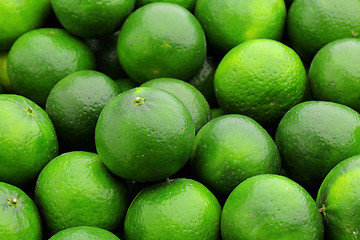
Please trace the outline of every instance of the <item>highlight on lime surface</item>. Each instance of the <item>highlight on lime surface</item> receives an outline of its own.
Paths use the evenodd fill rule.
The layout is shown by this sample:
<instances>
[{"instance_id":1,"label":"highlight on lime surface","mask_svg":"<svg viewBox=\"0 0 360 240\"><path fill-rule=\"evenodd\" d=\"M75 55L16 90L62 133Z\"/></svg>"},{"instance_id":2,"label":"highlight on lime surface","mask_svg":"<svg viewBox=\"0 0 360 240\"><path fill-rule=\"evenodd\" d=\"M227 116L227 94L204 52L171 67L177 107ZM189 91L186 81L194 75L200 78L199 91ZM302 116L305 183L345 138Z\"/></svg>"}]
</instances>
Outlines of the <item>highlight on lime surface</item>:
<instances>
[{"instance_id":1,"label":"highlight on lime surface","mask_svg":"<svg viewBox=\"0 0 360 240\"><path fill-rule=\"evenodd\" d=\"M52 236L49 240L105 240L103 239L110 240L120 240L117 236L110 232L104 229L95 227L87 226L80 226L78 227L74 227L65 229L59 232Z\"/></svg>"}]
</instances>

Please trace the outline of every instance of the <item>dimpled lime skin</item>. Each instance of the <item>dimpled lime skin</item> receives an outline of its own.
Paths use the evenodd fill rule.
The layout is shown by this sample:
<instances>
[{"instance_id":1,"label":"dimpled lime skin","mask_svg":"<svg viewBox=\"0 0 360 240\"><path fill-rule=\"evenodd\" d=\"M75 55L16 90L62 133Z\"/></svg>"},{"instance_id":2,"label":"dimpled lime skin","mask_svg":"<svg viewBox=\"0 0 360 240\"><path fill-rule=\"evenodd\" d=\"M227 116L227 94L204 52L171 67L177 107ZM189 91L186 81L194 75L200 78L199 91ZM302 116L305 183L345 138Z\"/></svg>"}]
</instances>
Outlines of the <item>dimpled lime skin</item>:
<instances>
[{"instance_id":1,"label":"dimpled lime skin","mask_svg":"<svg viewBox=\"0 0 360 240\"><path fill-rule=\"evenodd\" d=\"M318 207L322 209L324 217L323 216L327 239L332 240L338 240L357 239L360 235L360 217L359 213L360 209L360 203L359 199L360 189L359 190L360 182L360 156L356 155L343 161L334 167L325 178L319 190L316 202Z\"/></svg>"},{"instance_id":2,"label":"dimpled lime skin","mask_svg":"<svg viewBox=\"0 0 360 240\"><path fill-rule=\"evenodd\" d=\"M196 1L198 0L137 0L136 3L136 7L140 7L150 3L159 2L163 2L174 3L179 5L189 10L189 11L193 11L195 7Z\"/></svg>"},{"instance_id":3,"label":"dimpled lime skin","mask_svg":"<svg viewBox=\"0 0 360 240\"><path fill-rule=\"evenodd\" d=\"M46 102L46 111L53 122L58 134L59 140L62 146L67 146L68 149L75 150L94 150L95 146L94 135L96 123L101 111L107 102L120 93L120 89L114 81L102 73L90 70L83 70L68 75L57 83L51 91Z\"/></svg>"},{"instance_id":4,"label":"dimpled lime skin","mask_svg":"<svg viewBox=\"0 0 360 240\"><path fill-rule=\"evenodd\" d=\"M344 1L332 0L325 1L321 0L297 0L292 3L288 13L287 24L288 32L292 48L306 61L311 61L315 54L326 44L337 39L348 38L356 38L360 37L360 15L358 14L360 10L360 2L357 0L348 0Z\"/></svg>"},{"instance_id":5,"label":"dimpled lime skin","mask_svg":"<svg viewBox=\"0 0 360 240\"><path fill-rule=\"evenodd\" d=\"M24 33L31 30L36 28L41 27L45 18L47 17L50 12L51 8L50 4L50 0L23 0L19 1L9 0L2 0L0 3L0 51L4 51L9 49L16 39Z\"/></svg>"},{"instance_id":6,"label":"dimpled lime skin","mask_svg":"<svg viewBox=\"0 0 360 240\"><path fill-rule=\"evenodd\" d=\"M61 155L54 159L44 168L40 174L36 184L35 195L35 200L44 217L46 225L52 234L67 228L79 226L91 226L103 228L111 231L118 227L125 215L128 204L128 190L125 183L121 181L111 174L101 161L97 155L93 153L76 151L78 152L71 152Z\"/></svg>"},{"instance_id":7,"label":"dimpled lime skin","mask_svg":"<svg viewBox=\"0 0 360 240\"><path fill-rule=\"evenodd\" d=\"M237 186L229 196L223 208L221 219L221 232L223 240L238 240L268 239L285 240L291 239L298 240L322 240L324 236L324 230L321 215L314 201L311 197L300 185L285 177L271 174L264 174L249 178Z\"/></svg>"},{"instance_id":8,"label":"dimpled lime skin","mask_svg":"<svg viewBox=\"0 0 360 240\"><path fill-rule=\"evenodd\" d=\"M8 57L8 74L12 85L16 93L23 95L40 105L44 106L49 93L53 86L65 76L73 72L95 68L95 62L94 57L91 51L84 43L70 35L65 30L52 28L44 28L30 31L19 37L10 50Z\"/></svg>"},{"instance_id":9,"label":"dimpled lime skin","mask_svg":"<svg viewBox=\"0 0 360 240\"><path fill-rule=\"evenodd\" d=\"M165 78L161 78L159 79L154 79L147 82L141 85L141 87L149 87L158 88L169 92L179 98L185 105L189 111L191 115L194 122L195 127L195 131L198 132L201 128L203 126L211 119L211 112L210 107L208 103L205 98L200 91L199 91L193 86L183 81L177 79Z\"/></svg>"},{"instance_id":10,"label":"dimpled lime skin","mask_svg":"<svg viewBox=\"0 0 360 240\"><path fill-rule=\"evenodd\" d=\"M309 101L298 104L287 112L281 121L276 132L275 141L278 147L284 167L289 177L306 187L318 187L321 183L327 174L336 164L349 157L360 154L360 114L350 108L340 104L330 102L318 101Z\"/></svg>"},{"instance_id":11,"label":"dimpled lime skin","mask_svg":"<svg viewBox=\"0 0 360 240\"><path fill-rule=\"evenodd\" d=\"M134 82L142 83L155 78L174 78L184 80L190 79L202 65L206 57L206 41L204 32L200 24L194 16L186 9L176 4L166 3L152 3L144 6L137 10L127 18L120 31L117 48L120 62L126 72Z\"/></svg>"},{"instance_id":12,"label":"dimpled lime skin","mask_svg":"<svg viewBox=\"0 0 360 240\"><path fill-rule=\"evenodd\" d=\"M218 67L215 74L214 83L215 93L220 106L225 112L242 114L250 117L263 124L269 124L277 121L293 106L300 102L304 96L306 84L306 72L299 56L291 49L282 43L272 40L260 39L258 40L251 40L243 43L234 48L223 58Z\"/></svg>"},{"instance_id":13,"label":"dimpled lime skin","mask_svg":"<svg viewBox=\"0 0 360 240\"><path fill-rule=\"evenodd\" d=\"M162 180L172 175L184 166L191 153L195 137L195 129L193 121L189 112L183 102L173 95L161 89L144 87L129 90L119 95L113 99L106 105L101 113L96 126L95 133L95 138L96 148L100 157L106 166L117 176L130 180L142 182ZM140 99L139 104L135 101Z\"/></svg>"},{"instance_id":14,"label":"dimpled lime skin","mask_svg":"<svg viewBox=\"0 0 360 240\"><path fill-rule=\"evenodd\" d=\"M126 214L124 226L125 238L128 240L159 240L172 239L195 240L203 239L210 240L215 240L219 239L219 231L221 207L214 195L204 186L198 182L191 179L180 178L173 180L168 180L164 182L153 185L142 190L136 197L131 204Z\"/></svg>"},{"instance_id":15,"label":"dimpled lime skin","mask_svg":"<svg viewBox=\"0 0 360 240\"><path fill-rule=\"evenodd\" d=\"M61 231L56 234L49 239L50 240L120 240L117 236L107 230L95 227L85 226L80 226L78 227L68 228Z\"/></svg>"},{"instance_id":16,"label":"dimpled lime skin","mask_svg":"<svg viewBox=\"0 0 360 240\"><path fill-rule=\"evenodd\" d=\"M0 97L0 128L0 180L15 185L22 185L34 180L45 165L58 154L58 143L56 133L53 125L50 119L44 110L31 101L22 96L9 94L1 94Z\"/></svg>"},{"instance_id":17,"label":"dimpled lime skin","mask_svg":"<svg viewBox=\"0 0 360 240\"><path fill-rule=\"evenodd\" d=\"M25 239L28 240L42 240L42 227L39 213L35 204L22 190L16 187L6 183L0 181L0 239L13 240ZM12 203L13 199L17 199L17 203Z\"/></svg>"},{"instance_id":18,"label":"dimpled lime skin","mask_svg":"<svg viewBox=\"0 0 360 240\"><path fill-rule=\"evenodd\" d=\"M317 53L310 66L309 75L310 86L312 94L315 99L340 103L348 106L360 112L360 88L359 84L360 78L360 70L359 66L360 58L359 54L360 52L360 39L353 39L342 39L334 41L326 45Z\"/></svg>"},{"instance_id":19,"label":"dimpled lime skin","mask_svg":"<svg viewBox=\"0 0 360 240\"><path fill-rule=\"evenodd\" d=\"M214 46L225 53L242 42L252 39L271 39L280 40L281 38L285 23L286 11L284 0L249 0L245 1L233 0L229 0L225 1L221 0L198 0L195 9L195 15L204 28L208 41Z\"/></svg>"},{"instance_id":20,"label":"dimpled lime skin","mask_svg":"<svg viewBox=\"0 0 360 240\"><path fill-rule=\"evenodd\" d=\"M227 196L236 186L249 177L256 175L268 173L279 173L281 165L280 155L274 142L270 136L260 125L250 118L242 115L232 114L216 118L204 126L197 134L191 158L191 167L202 182L216 193Z\"/></svg>"}]
</instances>

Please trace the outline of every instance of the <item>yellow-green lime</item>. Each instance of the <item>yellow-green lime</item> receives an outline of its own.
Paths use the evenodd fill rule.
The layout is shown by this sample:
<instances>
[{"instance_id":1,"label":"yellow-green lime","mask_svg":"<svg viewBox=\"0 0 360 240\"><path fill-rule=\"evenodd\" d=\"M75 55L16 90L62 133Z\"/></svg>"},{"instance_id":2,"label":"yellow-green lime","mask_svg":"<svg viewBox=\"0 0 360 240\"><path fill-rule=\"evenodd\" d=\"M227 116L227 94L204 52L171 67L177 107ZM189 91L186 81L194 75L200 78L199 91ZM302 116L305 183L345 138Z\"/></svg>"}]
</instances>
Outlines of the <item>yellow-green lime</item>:
<instances>
[{"instance_id":1,"label":"yellow-green lime","mask_svg":"<svg viewBox=\"0 0 360 240\"><path fill-rule=\"evenodd\" d=\"M78 227L74 227L65 229L52 236L49 240L120 240L117 236L110 232L104 229L95 227L85 226L80 226Z\"/></svg>"}]
</instances>

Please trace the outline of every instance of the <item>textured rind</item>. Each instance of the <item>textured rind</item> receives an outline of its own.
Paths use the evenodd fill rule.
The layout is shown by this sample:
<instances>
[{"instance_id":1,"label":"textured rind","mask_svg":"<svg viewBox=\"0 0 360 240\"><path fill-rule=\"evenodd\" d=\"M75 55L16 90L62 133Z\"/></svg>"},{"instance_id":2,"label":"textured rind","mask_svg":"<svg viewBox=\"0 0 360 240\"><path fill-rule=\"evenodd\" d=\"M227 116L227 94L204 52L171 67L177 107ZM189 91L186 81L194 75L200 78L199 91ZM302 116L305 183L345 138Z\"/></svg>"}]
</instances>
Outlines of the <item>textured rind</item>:
<instances>
[{"instance_id":1,"label":"textured rind","mask_svg":"<svg viewBox=\"0 0 360 240\"><path fill-rule=\"evenodd\" d=\"M117 236L110 232L104 229L95 227L83 226L78 227L68 228L59 232L50 238L49 240L120 240Z\"/></svg>"}]
</instances>

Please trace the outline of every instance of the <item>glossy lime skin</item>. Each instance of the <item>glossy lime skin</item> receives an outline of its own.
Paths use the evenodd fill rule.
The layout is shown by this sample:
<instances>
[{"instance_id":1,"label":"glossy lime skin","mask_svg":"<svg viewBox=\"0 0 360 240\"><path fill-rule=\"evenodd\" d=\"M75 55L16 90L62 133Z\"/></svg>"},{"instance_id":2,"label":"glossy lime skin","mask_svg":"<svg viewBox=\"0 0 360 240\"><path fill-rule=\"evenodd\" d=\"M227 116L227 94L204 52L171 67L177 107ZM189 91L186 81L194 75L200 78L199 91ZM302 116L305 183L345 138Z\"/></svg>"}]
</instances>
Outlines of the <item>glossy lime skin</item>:
<instances>
[{"instance_id":1,"label":"glossy lime skin","mask_svg":"<svg viewBox=\"0 0 360 240\"><path fill-rule=\"evenodd\" d=\"M46 225L52 234L67 228L79 226L91 226L103 228L111 231L118 227L125 215L128 204L128 191L125 183L112 175L104 165L96 154L87 152L76 151L63 154L55 158L44 168L40 174L36 184L35 195L35 201L39 207L44 217Z\"/></svg>"},{"instance_id":2,"label":"glossy lime skin","mask_svg":"<svg viewBox=\"0 0 360 240\"><path fill-rule=\"evenodd\" d=\"M101 113L96 126L95 133L95 138L96 148L100 157L106 166L117 176L130 180L142 182L162 180L170 176L179 170L187 161L191 153L195 137L195 129L193 121L189 112L183 102L173 95L161 89L144 87L129 90L119 95L113 99L106 105ZM138 104L135 98L141 99Z\"/></svg>"},{"instance_id":3,"label":"glossy lime skin","mask_svg":"<svg viewBox=\"0 0 360 240\"><path fill-rule=\"evenodd\" d=\"M56 133L52 123L46 112L33 102L20 95L0 94L0 113L1 115L0 122L0 181L7 182L16 185L21 185L33 180L37 177L39 173L46 164L58 154L58 143Z\"/></svg>"},{"instance_id":4,"label":"glossy lime skin","mask_svg":"<svg viewBox=\"0 0 360 240\"><path fill-rule=\"evenodd\" d=\"M348 106L360 112L360 88L359 84L360 78L360 70L359 66L360 58L359 54L360 50L360 39L350 38L352 39L342 39L334 41L326 45L317 53L312 62L310 67L309 74L310 86L312 94L315 99L340 103Z\"/></svg>"},{"instance_id":5,"label":"glossy lime skin","mask_svg":"<svg viewBox=\"0 0 360 240\"><path fill-rule=\"evenodd\" d=\"M163 2L174 3L179 5L185 8L190 11L193 11L194 8L197 0L137 0L136 3L136 7L141 7L147 4L157 2Z\"/></svg>"},{"instance_id":6,"label":"glossy lime skin","mask_svg":"<svg viewBox=\"0 0 360 240\"><path fill-rule=\"evenodd\" d=\"M78 227L68 228L59 232L50 238L49 240L120 240L119 238L112 233L104 229L99 228L95 227L85 226L80 226Z\"/></svg>"},{"instance_id":7,"label":"glossy lime skin","mask_svg":"<svg viewBox=\"0 0 360 240\"><path fill-rule=\"evenodd\" d=\"M51 8L50 4L50 0L23 0L19 1L9 0L2 0L0 3L0 51L4 51L9 49L16 39L24 33L33 29L41 27L45 19L50 12Z\"/></svg>"},{"instance_id":8,"label":"glossy lime skin","mask_svg":"<svg viewBox=\"0 0 360 240\"><path fill-rule=\"evenodd\" d=\"M189 111L191 115L194 122L195 128L195 132L198 132L211 118L211 112L210 107L204 96L194 87L188 83L177 79L167 78L160 78L158 79L154 79L147 82L141 85L141 87L149 87L158 88L166 91L172 94L180 99L185 105Z\"/></svg>"},{"instance_id":9,"label":"glossy lime skin","mask_svg":"<svg viewBox=\"0 0 360 240\"><path fill-rule=\"evenodd\" d=\"M132 11L135 5L135 0L100 0L94 1L72 0L51 0L51 3L56 16L64 28L69 32L77 36L85 38L92 38L102 36L114 32L120 25L123 21Z\"/></svg>"},{"instance_id":10,"label":"glossy lime skin","mask_svg":"<svg viewBox=\"0 0 360 240\"><path fill-rule=\"evenodd\" d=\"M127 18L120 31L118 42L118 54L120 62L126 72L134 82L142 83L155 78L174 78L184 80L190 79L202 65L206 56L206 41L204 32L200 24L194 16L188 11L182 7L176 4L166 3L151 3L137 10Z\"/></svg>"},{"instance_id":11,"label":"glossy lime skin","mask_svg":"<svg viewBox=\"0 0 360 240\"><path fill-rule=\"evenodd\" d=\"M320 0L297 0L292 3L288 13L287 25L291 46L305 61L310 62L317 52L326 44L337 39L348 38L356 38L360 37L360 16L358 13L360 9L360 2L357 0L348 0L344 1L330 0L326 1Z\"/></svg>"},{"instance_id":12,"label":"glossy lime skin","mask_svg":"<svg viewBox=\"0 0 360 240\"><path fill-rule=\"evenodd\" d=\"M356 155L343 161L334 167L325 178L319 190L318 195L316 200L318 208L322 209L326 231L327 239L331 240L335 240L357 239L360 235L359 231L360 217L359 215L360 205L359 197L360 191L359 187L360 183L360 156Z\"/></svg>"},{"instance_id":13,"label":"glossy lime skin","mask_svg":"<svg viewBox=\"0 0 360 240\"><path fill-rule=\"evenodd\" d=\"M261 239L266 239L323 240L324 234L324 230L321 215L314 201L311 197L300 185L289 179L280 175L264 174L249 178L237 186L228 198L223 208L221 219L221 232L223 240L235 240L240 239L244 240Z\"/></svg>"},{"instance_id":14,"label":"glossy lime skin","mask_svg":"<svg viewBox=\"0 0 360 240\"><path fill-rule=\"evenodd\" d=\"M214 240L219 239L219 231L221 207L214 195L204 186L198 182L191 179L180 178L178 179L170 180L150 186L142 190L136 197L131 204L126 215L124 226L125 238L128 240L159 240L172 239L195 240L201 239Z\"/></svg>"},{"instance_id":15,"label":"glossy lime skin","mask_svg":"<svg viewBox=\"0 0 360 240\"><path fill-rule=\"evenodd\" d=\"M60 143L68 149L73 150L95 150L95 146L94 135L96 123L102 109L110 100L120 93L120 90L115 82L104 74L90 70L82 70L68 75L57 83L51 91L46 102L46 111L53 122L59 137Z\"/></svg>"},{"instance_id":16,"label":"glossy lime skin","mask_svg":"<svg viewBox=\"0 0 360 240\"><path fill-rule=\"evenodd\" d=\"M350 108L340 104L330 102L318 101L307 101L299 104L295 106L286 113L279 125L276 132L275 140L280 152L284 167L290 178L306 187L319 187L321 183L327 174L336 164L349 157L360 154L360 114Z\"/></svg>"},{"instance_id":17,"label":"glossy lime skin","mask_svg":"<svg viewBox=\"0 0 360 240\"><path fill-rule=\"evenodd\" d=\"M253 39L271 39L280 40L281 38L285 23L286 11L284 0L249 0L245 1L233 0L229 0L225 1L221 0L198 0L195 9L195 15L203 27L209 42L218 49L225 53L242 42Z\"/></svg>"},{"instance_id":18,"label":"glossy lime skin","mask_svg":"<svg viewBox=\"0 0 360 240\"><path fill-rule=\"evenodd\" d=\"M250 118L242 115L232 114L216 118L204 126L197 134L191 157L191 166L194 172L203 183L215 192L220 194L226 196L239 184L246 179L252 176L268 173L279 173L281 165L280 155L274 142L270 136L260 125Z\"/></svg>"},{"instance_id":19,"label":"glossy lime skin","mask_svg":"<svg viewBox=\"0 0 360 240\"><path fill-rule=\"evenodd\" d=\"M25 239L28 240L42 240L42 227L39 213L35 204L22 190L16 187L6 183L0 181L0 239L13 240ZM17 203L12 203L13 199L17 199Z\"/></svg>"},{"instance_id":20,"label":"glossy lime skin","mask_svg":"<svg viewBox=\"0 0 360 240\"><path fill-rule=\"evenodd\" d=\"M8 74L12 85L16 93L23 95L40 105L44 106L49 93L53 86L64 77L69 74L80 70L95 69L95 64L94 57L91 51L84 43L70 35L65 30L52 28L44 28L30 31L19 37L10 50L8 57Z\"/></svg>"}]
</instances>

